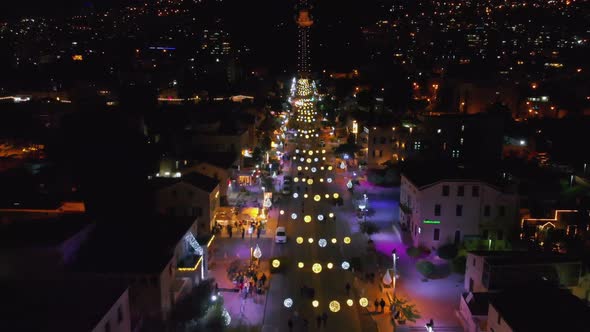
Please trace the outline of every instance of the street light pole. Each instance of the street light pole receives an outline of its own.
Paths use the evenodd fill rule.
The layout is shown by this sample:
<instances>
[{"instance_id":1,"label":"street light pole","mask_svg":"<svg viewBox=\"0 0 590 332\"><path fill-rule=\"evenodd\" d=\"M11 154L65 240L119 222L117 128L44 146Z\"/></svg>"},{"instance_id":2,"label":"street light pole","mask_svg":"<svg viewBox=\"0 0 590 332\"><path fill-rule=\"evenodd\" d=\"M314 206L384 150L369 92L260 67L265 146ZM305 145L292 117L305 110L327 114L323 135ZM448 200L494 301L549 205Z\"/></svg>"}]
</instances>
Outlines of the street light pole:
<instances>
[{"instance_id":1,"label":"street light pole","mask_svg":"<svg viewBox=\"0 0 590 332\"><path fill-rule=\"evenodd\" d=\"M395 247L392 251L393 265L393 287L392 291L393 299L395 300L396 281L397 277L397 253Z\"/></svg>"}]
</instances>

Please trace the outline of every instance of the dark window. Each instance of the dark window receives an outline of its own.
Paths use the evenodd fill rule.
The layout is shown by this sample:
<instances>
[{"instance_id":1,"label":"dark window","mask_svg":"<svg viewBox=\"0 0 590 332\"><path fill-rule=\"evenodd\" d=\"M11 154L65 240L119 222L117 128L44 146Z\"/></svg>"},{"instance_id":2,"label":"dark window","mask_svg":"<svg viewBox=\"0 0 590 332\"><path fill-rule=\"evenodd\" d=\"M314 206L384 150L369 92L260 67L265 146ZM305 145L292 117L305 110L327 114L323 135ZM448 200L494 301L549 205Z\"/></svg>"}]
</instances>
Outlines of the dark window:
<instances>
[{"instance_id":1,"label":"dark window","mask_svg":"<svg viewBox=\"0 0 590 332\"><path fill-rule=\"evenodd\" d=\"M505 206L501 205L502 206L498 206L498 215L501 217L505 216Z\"/></svg>"},{"instance_id":2,"label":"dark window","mask_svg":"<svg viewBox=\"0 0 590 332\"><path fill-rule=\"evenodd\" d=\"M123 320L123 312L121 306L119 306L117 312L118 310L118 323L121 323Z\"/></svg>"},{"instance_id":3,"label":"dark window","mask_svg":"<svg viewBox=\"0 0 590 332\"><path fill-rule=\"evenodd\" d=\"M484 208L484 215L485 217L489 217L490 215L491 210L489 205L485 205Z\"/></svg>"},{"instance_id":4,"label":"dark window","mask_svg":"<svg viewBox=\"0 0 590 332\"><path fill-rule=\"evenodd\" d=\"M473 292L474 284L474 282L472 278L470 278L469 283L469 291L472 292Z\"/></svg>"},{"instance_id":5,"label":"dark window","mask_svg":"<svg viewBox=\"0 0 590 332\"><path fill-rule=\"evenodd\" d=\"M473 186L472 189L472 196L475 197L479 197L479 186Z\"/></svg>"},{"instance_id":6,"label":"dark window","mask_svg":"<svg viewBox=\"0 0 590 332\"><path fill-rule=\"evenodd\" d=\"M106 332L110 332L111 330L110 322L107 322L104 327L104 331Z\"/></svg>"},{"instance_id":7,"label":"dark window","mask_svg":"<svg viewBox=\"0 0 590 332\"><path fill-rule=\"evenodd\" d=\"M462 185L460 186L458 186L457 195L461 197L464 196L464 186Z\"/></svg>"},{"instance_id":8,"label":"dark window","mask_svg":"<svg viewBox=\"0 0 590 332\"><path fill-rule=\"evenodd\" d=\"M463 208L463 206L461 205L457 205L456 208L456 216L462 216Z\"/></svg>"},{"instance_id":9,"label":"dark window","mask_svg":"<svg viewBox=\"0 0 590 332\"><path fill-rule=\"evenodd\" d=\"M174 216L175 212L175 211L174 207L168 207L167 210L167 215L172 216Z\"/></svg>"},{"instance_id":10,"label":"dark window","mask_svg":"<svg viewBox=\"0 0 590 332\"><path fill-rule=\"evenodd\" d=\"M433 239L436 241L438 241L440 236L440 229L436 228L434 230L434 234Z\"/></svg>"},{"instance_id":11,"label":"dark window","mask_svg":"<svg viewBox=\"0 0 590 332\"><path fill-rule=\"evenodd\" d=\"M194 217L198 217L202 216L202 208L200 207L193 207L192 210L192 216Z\"/></svg>"},{"instance_id":12,"label":"dark window","mask_svg":"<svg viewBox=\"0 0 590 332\"><path fill-rule=\"evenodd\" d=\"M502 230L498 230L497 233L497 240L503 240L503 232Z\"/></svg>"},{"instance_id":13,"label":"dark window","mask_svg":"<svg viewBox=\"0 0 590 332\"><path fill-rule=\"evenodd\" d=\"M442 195L445 196L449 196L450 189L448 185L443 185L442 190Z\"/></svg>"},{"instance_id":14,"label":"dark window","mask_svg":"<svg viewBox=\"0 0 590 332\"><path fill-rule=\"evenodd\" d=\"M436 216L440 216L441 214L441 206L440 204L436 204L434 208L434 215Z\"/></svg>"}]
</instances>

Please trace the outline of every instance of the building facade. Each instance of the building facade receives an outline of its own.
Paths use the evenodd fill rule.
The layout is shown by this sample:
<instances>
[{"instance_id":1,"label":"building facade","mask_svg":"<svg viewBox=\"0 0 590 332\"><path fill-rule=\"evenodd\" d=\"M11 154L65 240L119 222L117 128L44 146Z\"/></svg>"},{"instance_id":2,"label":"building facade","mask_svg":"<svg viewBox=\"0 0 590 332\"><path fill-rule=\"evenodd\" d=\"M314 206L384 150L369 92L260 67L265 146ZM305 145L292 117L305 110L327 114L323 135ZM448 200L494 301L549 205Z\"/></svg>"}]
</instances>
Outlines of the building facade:
<instances>
[{"instance_id":1,"label":"building facade","mask_svg":"<svg viewBox=\"0 0 590 332\"><path fill-rule=\"evenodd\" d=\"M511 232L518 220L518 197L513 194L506 193L497 187L481 180L476 180L447 178L443 176L426 181L415 178L406 173L401 176L400 201L400 221L410 232L415 246L421 245L430 248L436 248L447 243L461 244L467 236L478 237L486 239L502 241L511 236Z\"/></svg>"}]
</instances>

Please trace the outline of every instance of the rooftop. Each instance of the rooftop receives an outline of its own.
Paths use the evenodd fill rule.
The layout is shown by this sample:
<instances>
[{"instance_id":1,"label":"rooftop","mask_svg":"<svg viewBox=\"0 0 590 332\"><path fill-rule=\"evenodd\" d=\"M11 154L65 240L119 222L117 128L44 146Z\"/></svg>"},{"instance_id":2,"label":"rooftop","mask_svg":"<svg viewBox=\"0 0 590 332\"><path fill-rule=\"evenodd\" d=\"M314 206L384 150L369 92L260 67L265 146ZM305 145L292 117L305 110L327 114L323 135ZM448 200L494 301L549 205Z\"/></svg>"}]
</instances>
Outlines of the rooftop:
<instances>
[{"instance_id":1,"label":"rooftop","mask_svg":"<svg viewBox=\"0 0 590 332\"><path fill-rule=\"evenodd\" d=\"M503 320L511 327L513 331L534 331L538 332L569 331L587 331L590 324L590 308L579 299L566 290L548 287L537 288L530 287L528 288L521 288L503 292L490 299L490 302L500 314Z\"/></svg>"},{"instance_id":2,"label":"rooftop","mask_svg":"<svg viewBox=\"0 0 590 332\"><path fill-rule=\"evenodd\" d=\"M0 281L0 291L2 295L0 302L3 310L0 328L5 331L92 331L103 317L127 289L127 284L118 282L69 280L65 281L42 281L36 280L35 282L19 281Z\"/></svg>"},{"instance_id":3,"label":"rooftop","mask_svg":"<svg viewBox=\"0 0 590 332\"><path fill-rule=\"evenodd\" d=\"M402 174L418 188L423 188L441 181L457 182L470 181L481 181L497 187L504 187L499 175L497 176L493 171L481 168L469 167L460 167L450 164L447 165L438 163L437 164L423 163L413 163L403 167Z\"/></svg>"},{"instance_id":4,"label":"rooftop","mask_svg":"<svg viewBox=\"0 0 590 332\"><path fill-rule=\"evenodd\" d=\"M89 218L83 215L63 215L58 217L47 219L14 222L10 223L0 224L0 248L47 247L56 246L60 245L86 228L92 225Z\"/></svg>"},{"instance_id":5,"label":"rooftop","mask_svg":"<svg viewBox=\"0 0 590 332\"><path fill-rule=\"evenodd\" d=\"M143 274L160 273L172 258L176 246L188 231L194 222L195 218L172 218L156 216L146 218L140 222L130 223L124 220L98 225L89 238L86 244L82 246L77 259L71 267L74 271L103 274L115 273L126 274Z\"/></svg>"},{"instance_id":6,"label":"rooftop","mask_svg":"<svg viewBox=\"0 0 590 332\"><path fill-rule=\"evenodd\" d=\"M471 254L484 257L486 262L491 265L518 265L555 263L582 262L579 258L561 254L553 253L522 251L470 251Z\"/></svg>"},{"instance_id":7,"label":"rooftop","mask_svg":"<svg viewBox=\"0 0 590 332\"><path fill-rule=\"evenodd\" d=\"M219 180L201 174L197 172L191 172L189 173L177 178L173 177L158 177L154 178L149 182L157 189L161 189L181 182L189 184L206 192L211 193L219 184Z\"/></svg>"},{"instance_id":8,"label":"rooftop","mask_svg":"<svg viewBox=\"0 0 590 332\"><path fill-rule=\"evenodd\" d=\"M489 303L490 297L494 294L486 292L484 293L463 293L462 296L465 300L467 304L472 315L481 316L487 316L489 307ZM466 300L470 297L469 301ZM471 294L471 296L468 295Z\"/></svg>"}]
</instances>

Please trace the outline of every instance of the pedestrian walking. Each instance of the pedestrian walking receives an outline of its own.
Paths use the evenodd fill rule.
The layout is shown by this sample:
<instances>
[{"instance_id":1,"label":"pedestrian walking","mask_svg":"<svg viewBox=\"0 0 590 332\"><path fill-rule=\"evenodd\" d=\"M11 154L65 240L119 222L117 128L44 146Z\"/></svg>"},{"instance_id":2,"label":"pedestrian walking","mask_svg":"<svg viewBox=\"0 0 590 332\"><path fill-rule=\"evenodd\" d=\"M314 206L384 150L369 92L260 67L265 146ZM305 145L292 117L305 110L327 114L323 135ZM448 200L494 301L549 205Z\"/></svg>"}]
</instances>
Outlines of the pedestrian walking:
<instances>
[{"instance_id":1,"label":"pedestrian walking","mask_svg":"<svg viewBox=\"0 0 590 332\"><path fill-rule=\"evenodd\" d=\"M345 287L347 296L349 295L351 287L349 283L348 284L347 282Z\"/></svg>"},{"instance_id":2,"label":"pedestrian walking","mask_svg":"<svg viewBox=\"0 0 590 332\"><path fill-rule=\"evenodd\" d=\"M243 226L242 229L241 236L243 240L245 236L245 229Z\"/></svg>"},{"instance_id":3,"label":"pedestrian walking","mask_svg":"<svg viewBox=\"0 0 590 332\"><path fill-rule=\"evenodd\" d=\"M215 293L217 294L219 291L218 283L215 283Z\"/></svg>"},{"instance_id":4,"label":"pedestrian walking","mask_svg":"<svg viewBox=\"0 0 590 332\"><path fill-rule=\"evenodd\" d=\"M257 227L257 238L260 238L261 231L261 227Z\"/></svg>"},{"instance_id":5,"label":"pedestrian walking","mask_svg":"<svg viewBox=\"0 0 590 332\"><path fill-rule=\"evenodd\" d=\"M381 312L384 313L384 308L386 303L385 302L383 298L381 298L380 303L379 303L381 307Z\"/></svg>"},{"instance_id":6,"label":"pedestrian walking","mask_svg":"<svg viewBox=\"0 0 590 332\"><path fill-rule=\"evenodd\" d=\"M326 327L327 321L328 316L326 312L325 311L323 312L321 317L323 322L323 326Z\"/></svg>"},{"instance_id":7,"label":"pedestrian walking","mask_svg":"<svg viewBox=\"0 0 590 332\"><path fill-rule=\"evenodd\" d=\"M293 321L290 317L287 323L289 330L290 331L294 330L293 329Z\"/></svg>"},{"instance_id":8,"label":"pedestrian walking","mask_svg":"<svg viewBox=\"0 0 590 332\"><path fill-rule=\"evenodd\" d=\"M253 277L254 278L252 278L255 284L258 282L258 277L255 273Z\"/></svg>"},{"instance_id":9,"label":"pedestrian walking","mask_svg":"<svg viewBox=\"0 0 590 332\"><path fill-rule=\"evenodd\" d=\"M319 314L316 318L317 328L320 328L322 324L322 316L320 315Z\"/></svg>"},{"instance_id":10,"label":"pedestrian walking","mask_svg":"<svg viewBox=\"0 0 590 332\"><path fill-rule=\"evenodd\" d=\"M375 312L379 311L378 310L379 304L379 302L376 298L374 302Z\"/></svg>"},{"instance_id":11,"label":"pedestrian walking","mask_svg":"<svg viewBox=\"0 0 590 332\"><path fill-rule=\"evenodd\" d=\"M267 279L266 275L263 273L260 279L262 283L262 286L264 286Z\"/></svg>"}]
</instances>

